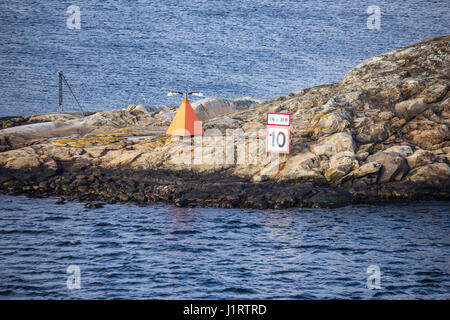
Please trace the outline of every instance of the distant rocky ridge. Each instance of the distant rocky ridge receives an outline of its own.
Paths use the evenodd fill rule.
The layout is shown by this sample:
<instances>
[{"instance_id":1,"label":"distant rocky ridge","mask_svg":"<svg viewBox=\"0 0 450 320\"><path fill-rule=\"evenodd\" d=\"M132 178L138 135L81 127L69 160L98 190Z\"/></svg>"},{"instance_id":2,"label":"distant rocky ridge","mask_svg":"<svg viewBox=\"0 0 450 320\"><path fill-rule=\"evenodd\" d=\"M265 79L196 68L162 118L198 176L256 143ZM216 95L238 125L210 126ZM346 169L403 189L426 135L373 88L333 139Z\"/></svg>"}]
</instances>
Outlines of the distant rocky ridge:
<instances>
[{"instance_id":1,"label":"distant rocky ridge","mask_svg":"<svg viewBox=\"0 0 450 320\"><path fill-rule=\"evenodd\" d=\"M238 111L251 109L251 108L263 103L270 101L272 99L261 98L248 97L233 99L213 98L208 98L197 101L191 104L199 120L204 121L215 118Z\"/></svg>"},{"instance_id":2,"label":"distant rocky ridge","mask_svg":"<svg viewBox=\"0 0 450 320\"><path fill-rule=\"evenodd\" d=\"M196 164L182 165L175 161L185 142L165 136L165 132L175 112L175 107L132 105L125 109L100 112L84 117L67 114L57 114L0 119L0 157L0 189L5 193L38 196L61 196L88 201L151 203L161 201L183 206L278 208L298 206L314 206L335 207L357 202L372 202L402 199L450 199L450 92L450 35L445 35L370 58L350 70L341 82L305 89L267 101L250 98L230 100L216 98L200 100L192 104L206 129L242 129L243 135L250 130L265 129L266 112L283 112L292 114L290 155L281 158L275 169L268 163L212 164ZM210 152L211 140L204 139L204 152ZM146 138L129 140L126 136L146 136ZM259 138L252 141L260 146L263 141ZM224 148L224 141L214 141Z\"/></svg>"}]
</instances>

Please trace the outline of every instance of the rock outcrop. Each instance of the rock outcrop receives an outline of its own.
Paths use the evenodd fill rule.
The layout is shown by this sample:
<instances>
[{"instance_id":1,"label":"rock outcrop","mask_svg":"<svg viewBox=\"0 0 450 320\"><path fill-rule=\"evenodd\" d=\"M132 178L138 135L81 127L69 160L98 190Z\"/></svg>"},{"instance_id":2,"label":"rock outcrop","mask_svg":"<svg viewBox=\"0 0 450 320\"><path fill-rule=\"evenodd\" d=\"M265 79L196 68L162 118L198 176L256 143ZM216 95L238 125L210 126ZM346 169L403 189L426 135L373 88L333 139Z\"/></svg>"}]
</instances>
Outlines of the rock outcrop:
<instances>
[{"instance_id":1,"label":"rock outcrop","mask_svg":"<svg viewBox=\"0 0 450 320\"><path fill-rule=\"evenodd\" d=\"M370 202L403 199L450 199L450 92L450 35L428 40L365 60L350 70L341 82L305 89L267 101L247 98L238 100L202 99L193 104L206 132L203 138L185 139L166 137L165 132L175 112L175 107L132 105L126 109L101 112L82 118L50 119L43 121L15 118L3 119L2 126L10 129L0 130L0 188L4 193L63 197L67 199L78 199L90 202L167 202L182 206L278 208L297 206L340 206L355 202ZM279 157L265 152L265 124L267 112L291 113L290 153ZM16 125L29 124L33 121L48 122L39 129Z\"/></svg>"},{"instance_id":2,"label":"rock outcrop","mask_svg":"<svg viewBox=\"0 0 450 320\"><path fill-rule=\"evenodd\" d=\"M268 101L269 99L258 98L250 97L245 97L241 98L232 99L214 98L209 98L201 99L191 104L199 120L203 121L207 120L235 112L241 110L247 110L258 105Z\"/></svg>"}]
</instances>

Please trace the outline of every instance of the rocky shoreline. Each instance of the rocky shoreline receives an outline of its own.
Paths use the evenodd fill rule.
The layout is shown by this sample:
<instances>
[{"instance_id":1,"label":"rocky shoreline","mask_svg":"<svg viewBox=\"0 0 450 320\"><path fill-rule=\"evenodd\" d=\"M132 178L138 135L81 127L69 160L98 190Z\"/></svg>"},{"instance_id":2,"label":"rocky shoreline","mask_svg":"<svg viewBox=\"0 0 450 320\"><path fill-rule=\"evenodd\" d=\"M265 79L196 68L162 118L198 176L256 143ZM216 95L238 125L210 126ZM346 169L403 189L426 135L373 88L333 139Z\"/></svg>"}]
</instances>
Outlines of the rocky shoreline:
<instances>
[{"instance_id":1,"label":"rocky shoreline","mask_svg":"<svg viewBox=\"0 0 450 320\"><path fill-rule=\"evenodd\" d=\"M276 99L203 99L192 105L197 113L201 113L205 131L216 129L202 140L202 159L209 160L219 152L225 156L240 154L239 143L230 147L221 134L232 129L237 141L245 141L249 148L256 146L256 156L264 157L264 137L251 135L259 130L264 130L266 112L283 112L292 114L290 155L279 157L275 168L270 162L254 161L249 157L242 162L227 163L206 161L181 164L180 159L186 159L185 146L193 143L165 136L165 132L175 112L173 107L132 105L125 109L101 112L82 117L76 114L59 113L0 119L0 187L0 192L13 195L22 194L38 197L57 196L90 203L87 207L100 207L96 203L133 202L144 204L162 202L179 206L240 207L247 208L338 207L353 203L375 203L399 200L450 200L450 35L432 39L368 59L349 71L341 82L305 89Z\"/></svg>"}]
</instances>

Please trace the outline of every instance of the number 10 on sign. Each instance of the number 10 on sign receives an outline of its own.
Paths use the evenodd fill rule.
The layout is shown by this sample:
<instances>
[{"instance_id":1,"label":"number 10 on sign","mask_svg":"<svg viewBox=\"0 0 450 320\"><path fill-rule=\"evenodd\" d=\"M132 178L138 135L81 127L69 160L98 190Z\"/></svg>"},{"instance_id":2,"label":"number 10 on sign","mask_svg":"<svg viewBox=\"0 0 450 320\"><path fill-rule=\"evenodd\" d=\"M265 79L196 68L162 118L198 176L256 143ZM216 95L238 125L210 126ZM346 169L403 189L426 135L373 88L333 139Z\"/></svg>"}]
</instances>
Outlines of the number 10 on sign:
<instances>
[{"instance_id":1,"label":"number 10 on sign","mask_svg":"<svg viewBox=\"0 0 450 320\"><path fill-rule=\"evenodd\" d=\"M266 152L289 153L289 127L268 126L266 133Z\"/></svg>"}]
</instances>

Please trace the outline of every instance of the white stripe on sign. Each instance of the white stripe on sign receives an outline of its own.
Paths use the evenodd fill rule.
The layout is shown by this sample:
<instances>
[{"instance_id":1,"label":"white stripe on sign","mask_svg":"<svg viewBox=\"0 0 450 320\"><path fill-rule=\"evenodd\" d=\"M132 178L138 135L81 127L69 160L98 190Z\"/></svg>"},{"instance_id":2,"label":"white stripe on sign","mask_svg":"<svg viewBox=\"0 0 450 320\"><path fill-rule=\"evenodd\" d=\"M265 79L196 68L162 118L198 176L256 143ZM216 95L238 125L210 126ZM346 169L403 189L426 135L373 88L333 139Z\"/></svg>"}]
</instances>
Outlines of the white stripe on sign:
<instances>
[{"instance_id":1,"label":"white stripe on sign","mask_svg":"<svg viewBox=\"0 0 450 320\"><path fill-rule=\"evenodd\" d=\"M284 113L267 113L267 125L289 126L290 126L290 114Z\"/></svg>"}]
</instances>

